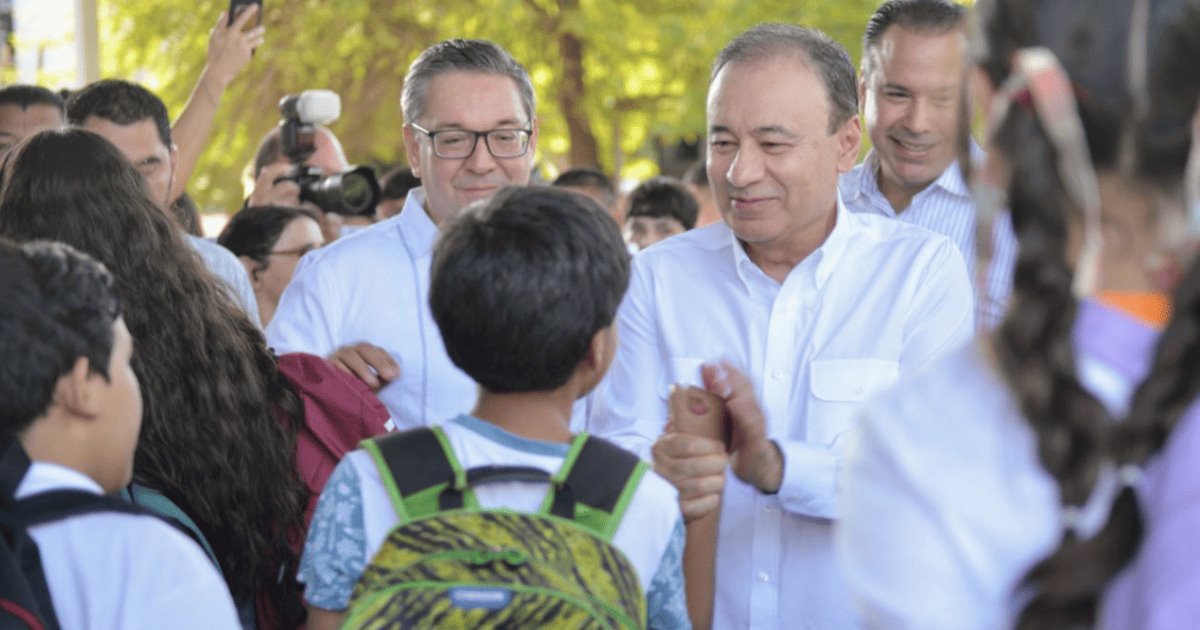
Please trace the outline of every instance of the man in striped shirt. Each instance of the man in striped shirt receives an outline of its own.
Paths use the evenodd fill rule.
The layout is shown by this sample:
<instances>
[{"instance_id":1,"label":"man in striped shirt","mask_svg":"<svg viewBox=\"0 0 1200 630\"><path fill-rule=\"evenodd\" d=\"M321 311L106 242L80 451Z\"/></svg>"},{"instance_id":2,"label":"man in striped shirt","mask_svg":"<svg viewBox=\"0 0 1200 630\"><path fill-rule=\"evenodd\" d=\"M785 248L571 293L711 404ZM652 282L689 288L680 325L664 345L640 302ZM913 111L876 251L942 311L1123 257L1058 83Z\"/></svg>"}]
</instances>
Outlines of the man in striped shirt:
<instances>
[{"instance_id":1,"label":"man in striped shirt","mask_svg":"<svg viewBox=\"0 0 1200 630\"><path fill-rule=\"evenodd\" d=\"M975 272L975 205L957 160L966 71L967 9L949 0L888 0L878 8L866 27L859 91L865 123L873 148L864 161L842 177L839 186L845 206L852 211L886 215L945 235L956 243L976 281L983 285L977 288L976 322L979 329L990 329L1001 320L1010 290L1016 245L1007 213L999 215L993 228L991 262L983 279ZM972 155L981 151L972 141Z\"/></svg>"}]
</instances>

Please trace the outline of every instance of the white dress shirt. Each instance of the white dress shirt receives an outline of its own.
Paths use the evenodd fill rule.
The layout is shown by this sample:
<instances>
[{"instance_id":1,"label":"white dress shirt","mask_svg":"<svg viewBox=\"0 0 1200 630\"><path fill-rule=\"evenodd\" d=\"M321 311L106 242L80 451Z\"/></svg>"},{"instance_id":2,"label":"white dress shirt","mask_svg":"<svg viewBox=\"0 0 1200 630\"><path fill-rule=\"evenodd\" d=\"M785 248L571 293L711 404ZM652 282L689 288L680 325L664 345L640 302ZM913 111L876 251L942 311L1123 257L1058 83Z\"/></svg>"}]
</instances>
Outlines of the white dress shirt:
<instances>
[{"instance_id":1,"label":"white dress shirt","mask_svg":"<svg viewBox=\"0 0 1200 630\"><path fill-rule=\"evenodd\" d=\"M839 201L835 227L824 244L793 269L781 285L752 263L734 233L722 222L662 241L635 257L630 288L618 314L620 342L604 393L596 402L590 428L645 456L665 424L670 384L698 382L700 363L724 358L741 368L756 385L771 437L779 444L785 459L783 483L777 495L768 497L731 477L724 496L718 546L715 628L842 628L855 626L849 598L833 563L831 519L837 517L837 477L847 444L853 440L856 417L867 398L907 372L916 370L968 340L973 330L971 288L961 256L949 239L923 229L873 216L849 213Z\"/></svg>"},{"instance_id":2,"label":"white dress shirt","mask_svg":"<svg viewBox=\"0 0 1200 630\"><path fill-rule=\"evenodd\" d=\"M241 627L227 587L210 560L194 541L156 517L103 511L30 527L29 533L39 548L44 573L59 624L63 629L148 629L161 628L232 629ZM78 471L45 462L34 462L15 492L18 498L53 490L81 490L101 494L100 485Z\"/></svg>"},{"instance_id":3,"label":"white dress shirt","mask_svg":"<svg viewBox=\"0 0 1200 630\"><path fill-rule=\"evenodd\" d=\"M1063 533L1061 501L1057 484L1041 465L1036 437L998 372L974 344L956 352L872 402L863 422L862 437L847 463L843 496L843 516L837 532L837 554L866 626L889 630L997 630L1009 627L1031 593L1020 586L1027 571L1056 548ZM1118 418L1123 415L1134 387L1147 373L1157 334L1117 311L1089 302L1081 305L1074 332L1079 381ZM1087 538L1102 528L1119 485L1111 466L1102 469L1095 489L1080 514L1079 532Z\"/></svg>"},{"instance_id":4,"label":"white dress shirt","mask_svg":"<svg viewBox=\"0 0 1200 630\"><path fill-rule=\"evenodd\" d=\"M424 191L419 187L410 192L400 214L338 240L303 257L267 329L267 340L277 353L304 352L326 357L338 348L363 341L385 349L398 364L401 375L376 394L388 408L398 431L441 423L473 408L477 393L476 383L450 361L428 304L432 252L439 230L424 210ZM580 423L585 416L581 401L574 412Z\"/></svg>"},{"instance_id":5,"label":"white dress shirt","mask_svg":"<svg viewBox=\"0 0 1200 630\"><path fill-rule=\"evenodd\" d=\"M186 240L201 258L208 270L219 279L231 298L244 310L255 325L261 328L261 320L255 295L245 268L233 253L217 243L185 233Z\"/></svg>"},{"instance_id":6,"label":"white dress shirt","mask_svg":"<svg viewBox=\"0 0 1200 630\"><path fill-rule=\"evenodd\" d=\"M384 348L399 365L401 376L376 393L389 410L399 431L442 422L470 409L476 398L476 384L450 361L428 305L431 257L438 230L423 208L424 192L419 188L410 192L400 214L336 241L303 257L293 278L282 295L274 317L267 328L267 341L278 353L305 352L325 357L342 346L365 342Z\"/></svg>"},{"instance_id":7,"label":"white dress shirt","mask_svg":"<svg viewBox=\"0 0 1200 630\"><path fill-rule=\"evenodd\" d=\"M879 156L873 151L858 165L840 178L839 188L847 208L853 212L873 214L898 219L945 235L957 245L965 260L972 282L977 279L974 270L976 259L976 206L958 163L952 164L932 183L913 197L908 207L898 214L879 188L877 177L879 166ZM986 289L980 296L977 290L976 321L981 330L991 330L1002 320L1012 286L1012 277L1018 250L1009 212L1002 212L996 218L993 228L991 259L985 282ZM972 142L972 155L981 158L984 152Z\"/></svg>"}]
</instances>

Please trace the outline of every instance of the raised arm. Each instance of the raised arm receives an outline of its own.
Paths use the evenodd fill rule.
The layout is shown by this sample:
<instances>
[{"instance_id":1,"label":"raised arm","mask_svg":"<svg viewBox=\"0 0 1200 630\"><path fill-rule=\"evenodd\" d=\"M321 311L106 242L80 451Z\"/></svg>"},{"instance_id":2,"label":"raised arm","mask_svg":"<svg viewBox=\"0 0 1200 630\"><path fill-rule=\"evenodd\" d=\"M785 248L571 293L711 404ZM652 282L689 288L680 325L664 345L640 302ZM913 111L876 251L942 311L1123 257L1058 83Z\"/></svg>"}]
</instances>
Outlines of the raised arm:
<instances>
[{"instance_id":1,"label":"raised arm","mask_svg":"<svg viewBox=\"0 0 1200 630\"><path fill-rule=\"evenodd\" d=\"M254 50L264 42L265 27L259 26L243 32L243 28L259 14L258 5L251 5L240 13L232 24L227 24L227 13L222 13L210 35L206 64L188 101L172 128L172 137L178 149L176 173L171 192L172 200L183 193L209 138L220 102L230 83L238 76L248 63Z\"/></svg>"}]
</instances>

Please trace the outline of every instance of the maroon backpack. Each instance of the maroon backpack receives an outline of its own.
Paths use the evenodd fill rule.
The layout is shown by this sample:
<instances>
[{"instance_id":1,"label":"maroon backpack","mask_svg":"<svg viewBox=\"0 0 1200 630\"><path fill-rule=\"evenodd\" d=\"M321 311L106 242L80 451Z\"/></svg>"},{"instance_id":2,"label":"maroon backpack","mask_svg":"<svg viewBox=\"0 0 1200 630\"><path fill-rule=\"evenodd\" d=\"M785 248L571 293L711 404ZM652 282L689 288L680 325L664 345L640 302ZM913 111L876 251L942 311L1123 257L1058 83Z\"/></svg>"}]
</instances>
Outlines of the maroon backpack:
<instances>
[{"instance_id":1,"label":"maroon backpack","mask_svg":"<svg viewBox=\"0 0 1200 630\"><path fill-rule=\"evenodd\" d=\"M305 530L310 522L319 497L334 469L346 454L357 448L361 441L387 433L386 424L390 417L388 410L364 383L320 357L304 353L289 353L278 357L277 364L281 374L287 379L303 405L304 423L296 432L296 464L299 473L308 490L308 499L305 511ZM257 594L254 602L258 630L301 628L304 612L299 585L294 581L295 567L287 566L281 574L288 576ZM298 557L303 547L306 532L295 532L288 537Z\"/></svg>"},{"instance_id":2,"label":"maroon backpack","mask_svg":"<svg viewBox=\"0 0 1200 630\"><path fill-rule=\"evenodd\" d=\"M356 449L361 441L387 433L386 424L390 417L388 410L363 382L320 357L304 353L289 353L278 357L278 367L303 402L305 423L297 432L297 464L301 477L309 489L309 499L305 515L306 528L311 519L318 498L334 468L347 453Z\"/></svg>"}]
</instances>

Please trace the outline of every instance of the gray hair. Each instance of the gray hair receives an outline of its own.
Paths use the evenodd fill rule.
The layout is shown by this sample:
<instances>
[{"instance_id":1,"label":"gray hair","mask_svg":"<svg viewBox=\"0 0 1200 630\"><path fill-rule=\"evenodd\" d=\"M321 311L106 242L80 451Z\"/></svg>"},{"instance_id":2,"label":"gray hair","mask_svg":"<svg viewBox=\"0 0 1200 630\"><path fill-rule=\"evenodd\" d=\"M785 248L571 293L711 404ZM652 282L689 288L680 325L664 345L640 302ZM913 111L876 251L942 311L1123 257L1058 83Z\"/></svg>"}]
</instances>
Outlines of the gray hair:
<instances>
[{"instance_id":1,"label":"gray hair","mask_svg":"<svg viewBox=\"0 0 1200 630\"><path fill-rule=\"evenodd\" d=\"M401 107L405 121L411 124L424 114L425 99L430 81L438 75L451 72L474 72L506 76L512 79L517 86L526 115L532 120L536 110L534 90L527 70L499 45L485 40L454 39L441 42L424 50L411 65L404 81L401 97Z\"/></svg>"},{"instance_id":2,"label":"gray hair","mask_svg":"<svg viewBox=\"0 0 1200 630\"><path fill-rule=\"evenodd\" d=\"M816 29L781 23L766 23L754 27L735 38L719 52L714 62L710 83L726 65L756 63L775 59L783 56L799 54L817 71L824 83L829 96L831 108L829 128L831 134L858 112L858 99L855 68L845 48L826 34Z\"/></svg>"}]
</instances>

